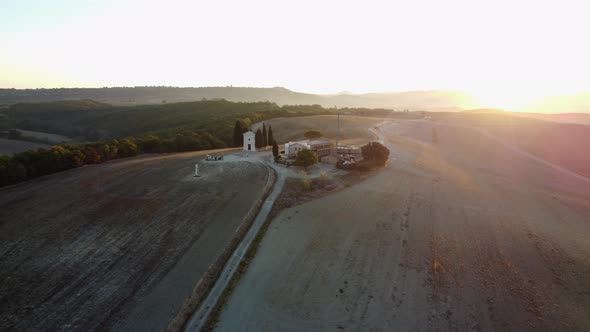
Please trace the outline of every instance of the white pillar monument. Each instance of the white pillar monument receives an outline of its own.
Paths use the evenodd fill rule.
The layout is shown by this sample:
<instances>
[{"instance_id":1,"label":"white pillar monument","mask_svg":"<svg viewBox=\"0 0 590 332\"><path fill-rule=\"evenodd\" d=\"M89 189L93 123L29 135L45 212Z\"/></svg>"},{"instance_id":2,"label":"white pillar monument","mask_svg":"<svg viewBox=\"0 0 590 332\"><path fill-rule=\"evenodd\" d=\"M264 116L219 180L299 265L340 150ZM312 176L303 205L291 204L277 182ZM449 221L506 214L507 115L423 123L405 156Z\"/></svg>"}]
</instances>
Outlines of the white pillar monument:
<instances>
[{"instance_id":1,"label":"white pillar monument","mask_svg":"<svg viewBox=\"0 0 590 332\"><path fill-rule=\"evenodd\" d=\"M199 165L197 164L195 164L195 170L194 177L200 177L199 172Z\"/></svg>"}]
</instances>

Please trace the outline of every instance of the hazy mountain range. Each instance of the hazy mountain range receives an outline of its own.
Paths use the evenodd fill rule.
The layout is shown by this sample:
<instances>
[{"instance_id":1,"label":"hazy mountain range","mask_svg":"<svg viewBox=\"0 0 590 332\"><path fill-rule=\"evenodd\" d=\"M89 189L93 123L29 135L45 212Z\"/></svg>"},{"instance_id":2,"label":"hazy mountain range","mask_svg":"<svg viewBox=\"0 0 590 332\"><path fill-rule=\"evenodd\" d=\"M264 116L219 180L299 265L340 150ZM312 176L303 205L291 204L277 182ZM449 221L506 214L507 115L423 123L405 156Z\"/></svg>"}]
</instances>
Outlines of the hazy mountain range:
<instances>
[{"instance_id":1,"label":"hazy mountain range","mask_svg":"<svg viewBox=\"0 0 590 332\"><path fill-rule=\"evenodd\" d=\"M355 107L422 110L460 110L474 107L474 104L465 93L454 91L411 91L407 92L359 94L343 93L331 95L322 95L296 92L283 88L215 87L186 88L168 87L117 87L115 88L75 88L53 89L0 89L0 104L11 104L23 102L40 102L66 100L89 99L116 105L153 104L192 101L207 99L225 99L229 101L244 102L269 101L281 105L319 104L325 107Z\"/></svg>"},{"instance_id":2,"label":"hazy mountain range","mask_svg":"<svg viewBox=\"0 0 590 332\"><path fill-rule=\"evenodd\" d=\"M0 104L12 104L22 102L39 102L65 100L92 99L101 102L118 105L155 104L190 101L205 99L225 99L229 101L244 102L267 101L273 102L279 105L318 104L324 107L351 107L384 108L397 110L456 111L481 107L470 95L464 92L443 90L395 92L356 94L346 92L330 95L324 95L296 92L282 87L268 88L233 87L201 87L197 88L161 87L116 87L114 88L74 88L52 89L0 89ZM579 113L590 112L590 92L576 95L546 98L526 110L531 112L552 113Z\"/></svg>"}]
</instances>

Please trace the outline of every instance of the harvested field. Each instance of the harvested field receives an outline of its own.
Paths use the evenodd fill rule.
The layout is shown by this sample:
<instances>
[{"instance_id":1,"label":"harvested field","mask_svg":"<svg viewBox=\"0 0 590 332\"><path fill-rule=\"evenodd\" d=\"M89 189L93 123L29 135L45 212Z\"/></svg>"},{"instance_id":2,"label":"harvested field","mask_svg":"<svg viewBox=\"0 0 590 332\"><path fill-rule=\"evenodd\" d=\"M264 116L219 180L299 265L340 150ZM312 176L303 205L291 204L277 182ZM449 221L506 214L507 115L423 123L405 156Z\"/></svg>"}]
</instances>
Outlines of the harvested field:
<instances>
[{"instance_id":1,"label":"harvested field","mask_svg":"<svg viewBox=\"0 0 590 332\"><path fill-rule=\"evenodd\" d=\"M61 135L42 132L24 130L20 129L19 130L24 137L30 137L35 139L42 140L46 141L51 144L56 144L67 143L71 141L72 141L71 138Z\"/></svg>"},{"instance_id":2,"label":"harvested field","mask_svg":"<svg viewBox=\"0 0 590 332\"><path fill-rule=\"evenodd\" d=\"M559 123L515 116L502 113L484 113L480 114L466 114L450 116L440 119L439 130L453 130L458 126L484 131L492 135L500 140L534 155L547 161L566 168L579 174L590 177L590 155L588 147L590 140L590 125L566 123Z\"/></svg>"},{"instance_id":3,"label":"harvested field","mask_svg":"<svg viewBox=\"0 0 590 332\"><path fill-rule=\"evenodd\" d=\"M272 126L274 138L281 144L291 141L304 139L304 132L311 130L315 130L321 132L326 138L334 140L338 139L338 133L337 116L333 115L321 115L314 116L291 118L278 118L265 121L265 124ZM340 126L341 142L349 144L363 144L374 139L374 136L366 129L383 121L383 119L377 118L342 115L340 117ZM254 131L262 124L258 123L252 126Z\"/></svg>"},{"instance_id":4,"label":"harvested field","mask_svg":"<svg viewBox=\"0 0 590 332\"><path fill-rule=\"evenodd\" d=\"M590 330L590 241L590 182L543 163L478 131L427 121L391 121L381 127L380 131L392 152L390 165L378 174L358 184L316 200L285 209L272 222L259 250L221 314L217 329L221 331L250 330L314 331L327 330L381 330L414 331L437 330L481 331L504 330ZM432 142L432 126L437 127L438 141Z\"/></svg>"},{"instance_id":5,"label":"harvested field","mask_svg":"<svg viewBox=\"0 0 590 332\"><path fill-rule=\"evenodd\" d=\"M236 157L216 162L200 161L201 178L193 178L194 165L208 151L166 155L149 155L84 167L0 189L0 326L0 330L26 330L31 329L54 330L164 330L208 267L222 251L255 201L259 199L269 174L267 167L256 161Z\"/></svg>"},{"instance_id":6,"label":"harvested field","mask_svg":"<svg viewBox=\"0 0 590 332\"><path fill-rule=\"evenodd\" d=\"M46 144L36 143L25 141L0 138L0 154L10 155L30 150L34 149L43 148L50 148L51 146Z\"/></svg>"},{"instance_id":7,"label":"harvested field","mask_svg":"<svg viewBox=\"0 0 590 332\"><path fill-rule=\"evenodd\" d=\"M279 196L275 201L271 212L269 218L274 218L283 210L289 208L320 198L339 191L363 181L369 177L375 175L376 171L363 172L353 171L342 174L331 174L324 172L317 177L310 177L303 175L296 177L291 177L286 179L283 190Z\"/></svg>"}]
</instances>

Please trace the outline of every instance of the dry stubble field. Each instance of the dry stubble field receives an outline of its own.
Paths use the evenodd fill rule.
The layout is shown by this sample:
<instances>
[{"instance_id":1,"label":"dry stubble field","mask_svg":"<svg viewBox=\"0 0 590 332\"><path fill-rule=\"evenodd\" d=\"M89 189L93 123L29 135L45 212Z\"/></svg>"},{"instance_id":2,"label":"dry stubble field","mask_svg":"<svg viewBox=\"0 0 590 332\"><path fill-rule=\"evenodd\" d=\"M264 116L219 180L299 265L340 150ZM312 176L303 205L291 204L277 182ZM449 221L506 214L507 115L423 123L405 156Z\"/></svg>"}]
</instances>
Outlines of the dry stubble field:
<instances>
[{"instance_id":1,"label":"dry stubble field","mask_svg":"<svg viewBox=\"0 0 590 332\"><path fill-rule=\"evenodd\" d=\"M51 147L50 145L44 144L25 141L0 138L0 154L11 155L29 150L41 148L45 148L47 149Z\"/></svg>"},{"instance_id":2,"label":"dry stubble field","mask_svg":"<svg viewBox=\"0 0 590 332\"><path fill-rule=\"evenodd\" d=\"M164 330L209 265L224 248L254 201L260 197L269 172L264 165L253 161L201 162L202 178L192 178L195 163L208 151L201 152L164 155L149 155L80 168L0 189L0 330L23 330L32 329L55 330L88 330L107 329L130 330Z\"/></svg>"},{"instance_id":3,"label":"dry stubble field","mask_svg":"<svg viewBox=\"0 0 590 332\"><path fill-rule=\"evenodd\" d=\"M383 330L412 331L435 330L485 331L498 330L590 330L590 324L590 183L543 164L470 128L450 127L443 123L424 121L391 121L380 129L393 154L390 166L359 184L323 198L284 210L273 220L256 256L223 310L217 328L221 331L250 330L313 331L336 330ZM432 140L432 126L437 127L438 142Z\"/></svg>"},{"instance_id":4,"label":"dry stubble field","mask_svg":"<svg viewBox=\"0 0 590 332\"><path fill-rule=\"evenodd\" d=\"M333 115L320 115L313 116L290 118L278 118L265 121L265 124L272 126L274 138L281 144L293 141L305 139L303 134L309 130L313 130L320 131L327 139L336 140L338 137L338 127L337 116ZM374 136L366 129L383 121L383 119L377 118L342 115L340 118L340 125L341 143L354 144L362 144L374 139ZM253 131L259 128L262 123L253 124Z\"/></svg>"}]
</instances>

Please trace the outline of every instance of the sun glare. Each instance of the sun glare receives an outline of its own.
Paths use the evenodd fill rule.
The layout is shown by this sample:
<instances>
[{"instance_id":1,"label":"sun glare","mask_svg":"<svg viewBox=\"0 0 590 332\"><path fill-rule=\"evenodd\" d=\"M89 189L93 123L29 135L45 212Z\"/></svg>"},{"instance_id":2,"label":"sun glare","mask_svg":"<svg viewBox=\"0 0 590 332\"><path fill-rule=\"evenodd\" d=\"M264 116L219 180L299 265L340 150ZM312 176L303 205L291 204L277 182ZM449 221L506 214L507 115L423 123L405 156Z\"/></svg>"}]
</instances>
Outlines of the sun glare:
<instances>
[{"instance_id":1,"label":"sun glare","mask_svg":"<svg viewBox=\"0 0 590 332\"><path fill-rule=\"evenodd\" d=\"M479 107L486 108L496 108L511 111L520 111L524 110L544 96L538 92L522 90L515 90L510 91L498 90L486 90L472 93L475 100L478 103Z\"/></svg>"}]
</instances>

